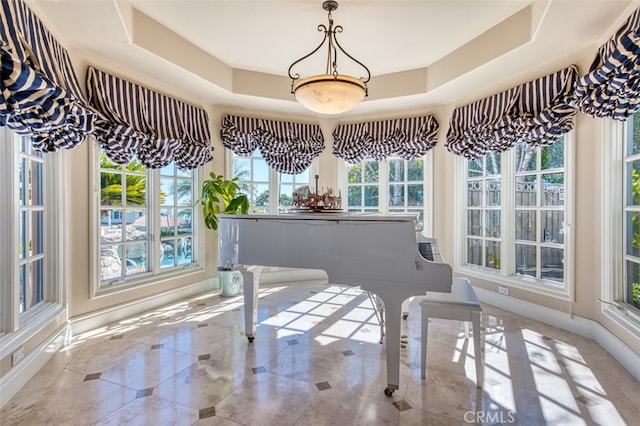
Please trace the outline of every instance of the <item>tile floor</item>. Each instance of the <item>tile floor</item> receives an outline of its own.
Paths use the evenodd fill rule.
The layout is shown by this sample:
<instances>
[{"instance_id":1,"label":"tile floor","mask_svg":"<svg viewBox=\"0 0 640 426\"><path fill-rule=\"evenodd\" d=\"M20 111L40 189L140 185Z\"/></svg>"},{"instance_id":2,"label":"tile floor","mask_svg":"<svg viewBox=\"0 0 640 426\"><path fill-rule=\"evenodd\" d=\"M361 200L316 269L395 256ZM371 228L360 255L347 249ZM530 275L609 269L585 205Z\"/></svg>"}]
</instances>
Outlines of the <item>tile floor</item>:
<instances>
[{"instance_id":1,"label":"tile floor","mask_svg":"<svg viewBox=\"0 0 640 426\"><path fill-rule=\"evenodd\" d=\"M379 327L367 295L354 288L310 282L262 288L259 306L259 329L254 343L249 344L243 333L242 298L205 294L77 336L51 359L0 412L1 425L279 425L457 425L469 423L534 425L637 424L640 416L640 384L594 341L490 306L484 306L483 327L486 333L484 389L476 389L472 339L465 340L461 323L434 319L430 324L427 380L420 379L420 307L414 302L403 326L408 342L401 351L401 387L390 397L385 397L386 368L384 347L379 344Z\"/></svg>"}]
</instances>

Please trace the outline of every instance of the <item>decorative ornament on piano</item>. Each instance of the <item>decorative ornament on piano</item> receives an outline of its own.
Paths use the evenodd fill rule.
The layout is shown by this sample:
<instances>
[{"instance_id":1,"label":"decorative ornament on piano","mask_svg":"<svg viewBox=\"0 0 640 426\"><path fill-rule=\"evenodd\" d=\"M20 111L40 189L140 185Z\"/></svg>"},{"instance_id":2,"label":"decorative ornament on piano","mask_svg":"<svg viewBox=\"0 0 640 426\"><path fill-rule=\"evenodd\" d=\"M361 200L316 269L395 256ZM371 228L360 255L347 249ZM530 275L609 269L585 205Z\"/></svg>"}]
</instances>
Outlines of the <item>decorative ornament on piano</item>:
<instances>
[{"instance_id":1,"label":"decorative ornament on piano","mask_svg":"<svg viewBox=\"0 0 640 426\"><path fill-rule=\"evenodd\" d=\"M326 192L321 192L318 185L319 175L315 175L315 192L312 192L310 186L304 186L296 188L292 194L294 211L297 212L342 212L342 203L341 194L339 190L337 197L332 188L328 188Z\"/></svg>"}]
</instances>

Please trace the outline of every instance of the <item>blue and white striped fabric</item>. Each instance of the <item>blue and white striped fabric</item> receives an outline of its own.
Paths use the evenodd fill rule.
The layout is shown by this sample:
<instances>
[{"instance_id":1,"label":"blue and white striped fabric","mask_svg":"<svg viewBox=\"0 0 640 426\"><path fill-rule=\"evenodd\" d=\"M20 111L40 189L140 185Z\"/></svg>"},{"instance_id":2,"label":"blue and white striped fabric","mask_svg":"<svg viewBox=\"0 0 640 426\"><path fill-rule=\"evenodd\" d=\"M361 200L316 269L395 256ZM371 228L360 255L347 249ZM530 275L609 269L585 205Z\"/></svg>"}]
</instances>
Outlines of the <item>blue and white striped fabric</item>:
<instances>
[{"instance_id":1,"label":"blue and white striped fabric","mask_svg":"<svg viewBox=\"0 0 640 426\"><path fill-rule=\"evenodd\" d=\"M624 120L640 109L640 7L628 19L618 30L611 39L601 46L597 53L588 73L577 81L575 88L575 103L581 112L596 117L610 117L617 120Z\"/></svg>"},{"instance_id":2,"label":"blue and white striped fabric","mask_svg":"<svg viewBox=\"0 0 640 426\"><path fill-rule=\"evenodd\" d=\"M455 109L452 114L447 135L446 147L451 152L469 158L477 158L493 150L507 133L512 125L509 113L514 107L517 101L518 91L516 87L495 95Z\"/></svg>"},{"instance_id":3,"label":"blue and white striped fabric","mask_svg":"<svg viewBox=\"0 0 640 426\"><path fill-rule=\"evenodd\" d=\"M309 167L314 159L324 150L324 139L319 125L306 124L227 115L223 119L221 131L221 137L224 146L240 156L249 156L258 148L269 166L280 173L293 174L301 173Z\"/></svg>"},{"instance_id":4,"label":"blue and white striped fabric","mask_svg":"<svg viewBox=\"0 0 640 426\"><path fill-rule=\"evenodd\" d=\"M338 125L333 133L334 140L333 151L334 155L350 163L356 163L366 159L384 160L389 157L398 156L408 160L420 157L425 154L437 144L437 133L439 126L435 118L430 115L418 117L393 119L380 121Z\"/></svg>"},{"instance_id":5,"label":"blue and white striped fabric","mask_svg":"<svg viewBox=\"0 0 640 426\"><path fill-rule=\"evenodd\" d=\"M0 80L0 125L6 125L21 135L30 136L35 150L46 152L52 152L62 148L73 148L84 140L87 134L92 133L94 129L95 114L84 99L78 81L67 52L44 26L22 0L0 2L0 54L2 65Z\"/></svg>"},{"instance_id":6,"label":"blue and white striped fabric","mask_svg":"<svg viewBox=\"0 0 640 426\"><path fill-rule=\"evenodd\" d=\"M213 157L213 147L210 142L210 135L208 115L203 109L192 106L89 66L87 77L87 88L90 102L98 111L100 116L96 123L96 137L109 158L117 164L125 164L135 157L147 168L161 168L173 162L181 169L192 169L211 161Z\"/></svg>"},{"instance_id":7,"label":"blue and white striped fabric","mask_svg":"<svg viewBox=\"0 0 640 426\"><path fill-rule=\"evenodd\" d=\"M579 72L574 65L562 70L470 104L455 109L452 115L448 132L446 146L449 151L467 158L477 158L489 152L503 152L513 147L516 142L522 141L532 145L548 145L554 143L559 137L573 128L577 109L571 105L573 98L573 88Z\"/></svg>"}]
</instances>

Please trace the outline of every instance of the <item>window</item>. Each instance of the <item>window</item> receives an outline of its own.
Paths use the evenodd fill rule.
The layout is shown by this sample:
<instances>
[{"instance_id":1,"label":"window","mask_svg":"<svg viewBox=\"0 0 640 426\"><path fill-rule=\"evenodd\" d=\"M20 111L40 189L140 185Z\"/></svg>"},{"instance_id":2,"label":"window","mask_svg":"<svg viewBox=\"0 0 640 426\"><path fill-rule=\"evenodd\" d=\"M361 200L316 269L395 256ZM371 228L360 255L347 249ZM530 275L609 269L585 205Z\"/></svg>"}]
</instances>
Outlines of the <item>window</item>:
<instances>
[{"instance_id":1,"label":"window","mask_svg":"<svg viewBox=\"0 0 640 426\"><path fill-rule=\"evenodd\" d=\"M64 207L63 194L59 187L61 180L58 173L62 159L59 154L44 154L33 150L29 139L17 135L3 127L0 131L2 141L0 149L0 179L3 183L3 189L0 193L0 292L0 336L7 338L2 340L4 349L16 349L11 334L23 329L31 329L35 332L63 309L61 269L59 265L63 263L64 241L58 236L63 226L58 222L60 213ZM5 356L3 349L0 356Z\"/></svg>"},{"instance_id":2,"label":"window","mask_svg":"<svg viewBox=\"0 0 640 426\"><path fill-rule=\"evenodd\" d=\"M233 155L233 175L239 178L238 182L243 193L248 195L250 207L250 213L269 213L270 199L270 169L266 162L262 157L259 150L255 150L251 156L245 157Z\"/></svg>"},{"instance_id":3,"label":"window","mask_svg":"<svg viewBox=\"0 0 640 426\"><path fill-rule=\"evenodd\" d=\"M291 208L293 203L292 195L295 188L310 185L315 191L315 178L311 183L311 176L315 176L314 171L317 167L317 159L313 162L311 167L299 174L294 175L277 172L269 167L263 158L259 150L255 150L251 156L244 157L229 153L233 167L233 175L239 178L238 182L243 193L247 194L250 202L250 213L257 214L272 214L288 212ZM322 180L320 177L320 185Z\"/></svg>"},{"instance_id":4,"label":"window","mask_svg":"<svg viewBox=\"0 0 640 426\"><path fill-rule=\"evenodd\" d=\"M468 161L467 174L467 234L466 241L467 251L466 260L468 264L500 270L500 219L501 215L500 190L500 162L501 158L500 154L489 153L482 158Z\"/></svg>"},{"instance_id":5,"label":"window","mask_svg":"<svg viewBox=\"0 0 640 426\"><path fill-rule=\"evenodd\" d=\"M49 260L45 252L44 215L45 208L44 191L44 161L43 154L32 149L30 143L24 138L19 138L18 147L19 225L19 285L20 301L19 312L23 313L36 307L44 300L44 276L46 264Z\"/></svg>"},{"instance_id":6,"label":"window","mask_svg":"<svg viewBox=\"0 0 640 426\"><path fill-rule=\"evenodd\" d=\"M371 160L367 160L353 165L347 164L348 172L347 195L347 208L349 212L376 212L380 211L379 195L380 191L380 162Z\"/></svg>"},{"instance_id":7,"label":"window","mask_svg":"<svg viewBox=\"0 0 640 426\"><path fill-rule=\"evenodd\" d=\"M565 135L549 146L534 147L519 141L511 150L501 154L489 153L482 158L471 160L462 160L465 164L466 187L464 204L465 216L462 229L466 229L460 266L470 273L490 273L504 279L507 284L520 285L536 291L568 298L572 290L568 276L570 272L569 253L570 245L566 240L571 208L566 197L571 182L567 178L567 168L571 160L571 135Z\"/></svg>"},{"instance_id":8,"label":"window","mask_svg":"<svg viewBox=\"0 0 640 426\"><path fill-rule=\"evenodd\" d=\"M293 208L293 199L292 195L295 189L300 187L307 186L315 187L315 177L313 183L311 183L310 176L310 170L308 169L299 174L295 175L282 173L278 173L278 180L279 184L278 193L278 213L286 212Z\"/></svg>"},{"instance_id":9,"label":"window","mask_svg":"<svg viewBox=\"0 0 640 426\"><path fill-rule=\"evenodd\" d=\"M98 291L145 283L160 273L175 271L179 268L194 266L198 259L191 248L196 247L194 227L194 192L195 172L179 170L173 163L158 170L146 169L136 158L124 165L113 163L101 150L99 154L99 184L100 188L99 211L99 252Z\"/></svg>"},{"instance_id":10,"label":"window","mask_svg":"<svg viewBox=\"0 0 640 426\"><path fill-rule=\"evenodd\" d=\"M603 259L603 286L602 297L604 311L637 333L640 333L640 113L636 113L625 122L609 120L605 121L604 130L605 140L609 141L608 149L603 150L603 167L605 182L603 189L603 254L610 254Z\"/></svg>"},{"instance_id":11,"label":"window","mask_svg":"<svg viewBox=\"0 0 640 426\"><path fill-rule=\"evenodd\" d=\"M411 160L405 160L394 156L384 161L366 160L355 164L343 163L346 170L346 180L347 202L346 209L350 212L412 213L417 214L420 226L425 227L425 214L429 212L428 203L431 198L424 195L429 193L430 183L425 174L425 163L432 161L429 152L426 156ZM427 232L431 232L429 221L426 221Z\"/></svg>"}]
</instances>

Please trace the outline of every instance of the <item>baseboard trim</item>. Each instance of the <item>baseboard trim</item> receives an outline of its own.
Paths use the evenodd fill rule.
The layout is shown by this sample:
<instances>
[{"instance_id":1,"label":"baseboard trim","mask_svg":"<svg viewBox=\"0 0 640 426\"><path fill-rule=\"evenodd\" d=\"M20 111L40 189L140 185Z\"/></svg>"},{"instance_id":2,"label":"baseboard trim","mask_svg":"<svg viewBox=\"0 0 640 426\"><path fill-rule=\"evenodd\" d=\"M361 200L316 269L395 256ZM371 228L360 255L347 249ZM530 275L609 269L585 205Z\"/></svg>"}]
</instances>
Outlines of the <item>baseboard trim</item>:
<instances>
[{"instance_id":1,"label":"baseboard trim","mask_svg":"<svg viewBox=\"0 0 640 426\"><path fill-rule=\"evenodd\" d=\"M50 359L59 349L63 347L69 328L67 323L56 330L49 338L44 341L34 350L29 353L17 366L13 368L6 374L0 378L0 408L2 408Z\"/></svg>"},{"instance_id":2,"label":"baseboard trim","mask_svg":"<svg viewBox=\"0 0 640 426\"><path fill-rule=\"evenodd\" d=\"M79 334L99 328L107 325L150 310L156 309L162 306L215 289L215 279L208 279L175 289L115 305L96 311L70 318L71 325L73 334Z\"/></svg>"},{"instance_id":3,"label":"baseboard trim","mask_svg":"<svg viewBox=\"0 0 640 426\"><path fill-rule=\"evenodd\" d=\"M474 287L479 300L492 306L549 324L594 340L606 350L633 376L640 382L640 355L634 351L615 335L599 323L593 320L559 311L514 298L506 296L478 287Z\"/></svg>"},{"instance_id":4,"label":"baseboard trim","mask_svg":"<svg viewBox=\"0 0 640 426\"><path fill-rule=\"evenodd\" d=\"M74 317L70 319L73 334L78 334L93 330L110 324L180 300L210 291L219 291L220 287L216 278L206 279L180 288L115 305L90 313ZM267 273L260 276L260 285L270 285L280 283L288 283L297 281L320 280L327 279L326 272L319 270L300 269Z\"/></svg>"}]
</instances>

